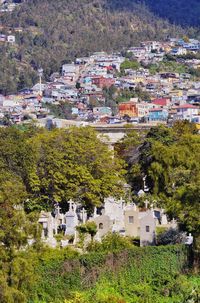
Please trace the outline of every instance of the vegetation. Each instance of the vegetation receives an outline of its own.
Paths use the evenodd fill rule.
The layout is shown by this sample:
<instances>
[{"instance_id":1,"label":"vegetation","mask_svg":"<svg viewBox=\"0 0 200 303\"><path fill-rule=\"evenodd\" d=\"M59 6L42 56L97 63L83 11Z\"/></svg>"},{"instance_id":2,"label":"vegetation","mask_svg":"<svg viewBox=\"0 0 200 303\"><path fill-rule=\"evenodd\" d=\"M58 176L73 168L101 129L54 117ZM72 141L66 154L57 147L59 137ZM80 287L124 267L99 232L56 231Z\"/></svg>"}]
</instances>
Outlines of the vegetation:
<instances>
[{"instance_id":1,"label":"vegetation","mask_svg":"<svg viewBox=\"0 0 200 303\"><path fill-rule=\"evenodd\" d=\"M181 64L173 60L169 60L169 56L165 58L167 59L159 63L155 64L150 64L148 67L149 70L151 74L161 73L164 72L180 73L191 73L191 69L185 65L183 64Z\"/></svg>"},{"instance_id":2,"label":"vegetation","mask_svg":"<svg viewBox=\"0 0 200 303\"><path fill-rule=\"evenodd\" d=\"M100 303L117 302L154 302L185 302L190 298L197 298L198 286L194 284L181 274L182 269L186 266L186 258L185 249L181 246L150 247L146 248L140 248L127 246L126 242L122 246L123 238L118 237L118 241L114 240L116 245L109 253L104 248L97 252L91 252L77 257L71 250L54 251L48 251L44 252L38 265L37 270L38 279L29 296L31 302L59 302L65 299L70 302L79 302L78 297L81 302L96 302ZM102 245L106 243L111 247L109 241L113 242L110 236ZM121 243L119 246L117 242Z\"/></svg>"},{"instance_id":3,"label":"vegetation","mask_svg":"<svg viewBox=\"0 0 200 303\"><path fill-rule=\"evenodd\" d=\"M1 167L1 173L7 172L19 178L24 188L27 198L24 205L27 211L47 209L51 210L55 203L60 203L65 210L68 207L66 202L71 198L76 200L90 210L95 205L100 205L104 198L109 196L110 192L120 196L123 192L123 178L124 172L123 165L123 161L116 158L113 161L113 154L108 149L108 147L99 140L95 131L90 128L72 128L69 130L61 130L55 129L50 132L46 130L37 130L30 127L27 131L19 130L15 128L0 129L0 139L1 145L0 149Z\"/></svg>"},{"instance_id":4,"label":"vegetation","mask_svg":"<svg viewBox=\"0 0 200 303\"><path fill-rule=\"evenodd\" d=\"M55 203L59 203L63 210L68 208L67 201L72 198L79 202L91 212L95 205L101 205L103 198L111 194L117 196L123 194L124 174L124 160L127 164L127 180L131 183L134 190L142 186L144 175L148 176L146 180L149 189L148 198L166 209L170 217L178 219L182 230L191 231L195 237L195 248L198 250L200 230L199 214L200 180L199 172L200 138L194 125L182 120L171 128L163 126L156 127L145 133L141 134L130 131L126 137L117 146L118 157L113 158L113 154L107 148L98 138L96 133L90 128L71 128L67 130L54 129L50 131L29 126L20 129L13 127L0 129L0 280L0 303L22 303L75 302L120 303L159 302L167 303L198 302L200 280L198 276L189 277L183 274L189 271L190 251L181 245L165 245L179 242L181 236L171 230L167 231L163 230L158 234L158 243L166 246L139 248L133 245L133 239L124 238L117 234L109 234L104 237L101 244L94 241L93 238L97 230L96 224L90 221L78 227L79 233L91 235L91 241L86 248L86 254L80 254L71 248L61 249L50 249L43 246L40 241L41 230L37 223L39 210L51 210Z\"/></svg>"},{"instance_id":5,"label":"vegetation","mask_svg":"<svg viewBox=\"0 0 200 303\"><path fill-rule=\"evenodd\" d=\"M186 121L182 121L174 124L173 128L169 128L165 126L159 126L151 129L146 136L142 136L138 139L138 134L130 133L122 142L121 149L118 145L119 152L122 152L122 156L127 162L129 166L128 173L128 178L136 190L142 187L143 182L142 178L147 175L147 184L151 194L156 198L157 204L165 208L168 212L171 218L177 218L180 222L183 228L199 236L200 232L200 223L198 214L200 205L199 196L199 191L200 187L199 182L200 178L199 171L199 155L200 139L195 126Z\"/></svg>"},{"instance_id":6,"label":"vegetation","mask_svg":"<svg viewBox=\"0 0 200 303\"><path fill-rule=\"evenodd\" d=\"M61 101L57 104L53 104L49 103L44 104L45 107L50 110L50 114L51 114L57 118L64 119L72 119L73 117L72 113L72 109L73 105L66 101Z\"/></svg>"},{"instance_id":7,"label":"vegetation","mask_svg":"<svg viewBox=\"0 0 200 303\"><path fill-rule=\"evenodd\" d=\"M199 26L200 24L199 11L200 13L200 5L198 0L190 0L190 2L183 0L175 1L177 0L169 0L164 2L161 0L156 1L156 2L152 0L144 0L145 4L155 13L159 15L160 17L167 18L170 22L184 26L192 25L193 26Z\"/></svg>"},{"instance_id":8,"label":"vegetation","mask_svg":"<svg viewBox=\"0 0 200 303\"><path fill-rule=\"evenodd\" d=\"M185 30L178 26L171 25L168 21L157 17L138 1L122 0L118 1L96 0L85 0L71 1L61 0L55 1L51 0L35 1L26 1L18 8L11 13L4 13L1 17L2 33L8 33L10 29L16 36L16 45L8 45L0 47L0 61L1 65L0 78L0 93L12 93L21 88L30 86L37 81L37 72L38 67L43 66L45 76L47 80L52 72L59 71L62 63L68 62L78 56L88 55L90 52L102 50L108 51L121 50L125 47L136 45L145 40L155 39L159 40L166 39L169 35L173 37L178 36L183 36L186 32L190 36L196 32L193 29ZM23 30L20 32L14 30L19 28Z\"/></svg>"},{"instance_id":9,"label":"vegetation","mask_svg":"<svg viewBox=\"0 0 200 303\"><path fill-rule=\"evenodd\" d=\"M120 69L122 74L124 74L126 69L130 69L137 70L140 68L140 63L139 65L138 61L134 60L127 60L127 59L121 64Z\"/></svg>"}]
</instances>

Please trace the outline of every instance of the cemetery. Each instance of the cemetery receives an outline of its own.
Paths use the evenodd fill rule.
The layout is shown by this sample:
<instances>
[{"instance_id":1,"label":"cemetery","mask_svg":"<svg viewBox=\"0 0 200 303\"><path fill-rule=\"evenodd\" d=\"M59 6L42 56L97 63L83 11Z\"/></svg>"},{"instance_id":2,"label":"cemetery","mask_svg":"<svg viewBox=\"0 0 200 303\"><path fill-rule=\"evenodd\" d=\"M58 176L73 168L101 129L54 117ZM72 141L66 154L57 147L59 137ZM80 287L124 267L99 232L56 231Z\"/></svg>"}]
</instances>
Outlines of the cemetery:
<instances>
[{"instance_id":1,"label":"cemetery","mask_svg":"<svg viewBox=\"0 0 200 303\"><path fill-rule=\"evenodd\" d=\"M156 229L158 227L177 229L177 224L175 220L169 221L164 210L156 207L150 206L147 200L145 202L145 207L141 209L134 202L127 203L122 198L118 200L112 197L104 199L103 207L99 208L94 207L94 213L90 216L85 209L85 208L71 200L68 201L69 209L66 213L62 213L60 207L56 205L54 212L46 212L42 211L40 214L39 222L42 226L42 238L43 242L52 247L56 247L58 244L57 238L60 240L60 246L63 247L70 245L76 245L79 240L79 232L77 231L77 227L88 222L95 222L97 229L94 240L101 242L102 237L109 233L118 233L123 236L127 236L140 239L140 246L155 245ZM63 239L57 235L63 235ZM89 242L92 239L88 239Z\"/></svg>"}]
</instances>

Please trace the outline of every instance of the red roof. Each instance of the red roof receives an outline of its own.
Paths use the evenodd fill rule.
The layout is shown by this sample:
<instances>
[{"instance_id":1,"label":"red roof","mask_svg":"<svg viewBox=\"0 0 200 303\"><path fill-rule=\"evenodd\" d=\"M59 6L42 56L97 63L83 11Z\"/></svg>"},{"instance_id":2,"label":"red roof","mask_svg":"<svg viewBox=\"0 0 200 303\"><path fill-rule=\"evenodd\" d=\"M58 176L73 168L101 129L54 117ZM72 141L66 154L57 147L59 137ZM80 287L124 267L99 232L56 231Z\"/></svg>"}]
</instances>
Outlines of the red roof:
<instances>
[{"instance_id":1,"label":"red roof","mask_svg":"<svg viewBox=\"0 0 200 303\"><path fill-rule=\"evenodd\" d=\"M193 105L189 104L185 104L178 106L177 109L189 109L189 108L193 109L197 109L197 107Z\"/></svg>"},{"instance_id":2,"label":"red roof","mask_svg":"<svg viewBox=\"0 0 200 303\"><path fill-rule=\"evenodd\" d=\"M166 106L169 101L170 101L169 98L159 98L161 99L156 99L152 101L152 103L158 105L162 106Z\"/></svg>"}]
</instances>

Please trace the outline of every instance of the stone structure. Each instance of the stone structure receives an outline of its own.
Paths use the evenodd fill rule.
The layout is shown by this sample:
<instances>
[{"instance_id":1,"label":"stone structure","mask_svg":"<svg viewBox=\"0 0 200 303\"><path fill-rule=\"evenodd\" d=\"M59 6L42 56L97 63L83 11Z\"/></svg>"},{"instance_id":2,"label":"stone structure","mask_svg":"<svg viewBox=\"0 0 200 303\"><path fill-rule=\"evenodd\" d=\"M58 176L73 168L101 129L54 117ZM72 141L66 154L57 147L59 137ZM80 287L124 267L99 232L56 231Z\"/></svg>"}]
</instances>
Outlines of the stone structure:
<instances>
[{"instance_id":1,"label":"stone structure","mask_svg":"<svg viewBox=\"0 0 200 303\"><path fill-rule=\"evenodd\" d=\"M78 217L76 211L77 206L76 205L71 199L68 203L69 203L69 210L65 215L65 235L74 236L76 231L76 227L78 224Z\"/></svg>"},{"instance_id":2,"label":"stone structure","mask_svg":"<svg viewBox=\"0 0 200 303\"><path fill-rule=\"evenodd\" d=\"M126 204L123 199L117 200L112 197L104 199L104 206L100 209L94 209L94 214L88 219L87 213L84 208L80 207L71 200L68 202L69 206L69 210L64 214L60 213L60 207L56 205L54 214L47 212L41 212L39 222L42 226L42 238L44 242L51 246L55 247L57 244L55 237L60 232L64 235L64 239L59 244L63 247L68 245L69 241L68 237L73 237L74 241L73 244L76 244L78 238L76 228L79 224L83 224L87 222L87 220L95 222L97 226L97 233L94 240L100 241L108 232L117 232L124 236L139 237L141 246L151 245L155 244L156 227L161 226L167 228L176 228L176 221L169 222L163 209L153 208L149 209L149 202L145 201L145 209L139 209L135 203Z\"/></svg>"}]
</instances>

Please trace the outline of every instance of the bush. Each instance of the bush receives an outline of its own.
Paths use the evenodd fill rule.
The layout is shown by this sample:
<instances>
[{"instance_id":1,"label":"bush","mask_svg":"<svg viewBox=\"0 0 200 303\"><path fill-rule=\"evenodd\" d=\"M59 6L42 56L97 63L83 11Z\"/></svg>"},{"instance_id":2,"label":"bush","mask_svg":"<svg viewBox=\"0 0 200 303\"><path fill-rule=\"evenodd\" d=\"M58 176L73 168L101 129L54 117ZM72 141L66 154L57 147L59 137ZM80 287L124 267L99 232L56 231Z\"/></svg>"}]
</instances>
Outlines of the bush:
<instances>
[{"instance_id":1,"label":"bush","mask_svg":"<svg viewBox=\"0 0 200 303\"><path fill-rule=\"evenodd\" d=\"M185 235L176 229L171 228L166 230L160 231L157 235L157 244L160 245L171 245L178 244L182 243Z\"/></svg>"}]
</instances>

